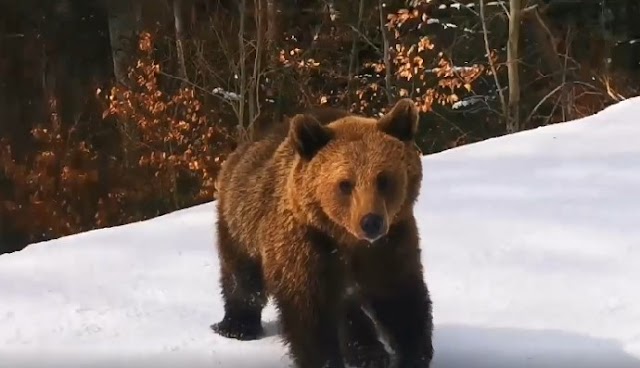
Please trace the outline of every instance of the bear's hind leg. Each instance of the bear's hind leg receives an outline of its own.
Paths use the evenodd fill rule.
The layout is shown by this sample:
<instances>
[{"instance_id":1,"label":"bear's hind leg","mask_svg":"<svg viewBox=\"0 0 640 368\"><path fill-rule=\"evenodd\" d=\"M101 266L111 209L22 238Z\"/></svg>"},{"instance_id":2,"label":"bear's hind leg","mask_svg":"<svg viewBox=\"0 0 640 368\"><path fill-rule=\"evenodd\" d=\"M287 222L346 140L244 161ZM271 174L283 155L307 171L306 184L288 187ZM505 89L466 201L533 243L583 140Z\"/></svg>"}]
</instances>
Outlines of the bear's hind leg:
<instances>
[{"instance_id":1,"label":"bear's hind leg","mask_svg":"<svg viewBox=\"0 0 640 368\"><path fill-rule=\"evenodd\" d=\"M218 222L218 247L220 262L220 280L224 305L224 317L221 321L211 326L212 330L223 336L240 340L254 340L259 338L264 334L261 322L262 311L267 301L264 286L262 267L259 261L250 258L247 254L243 253L242 249L230 235L224 220L220 218Z\"/></svg>"},{"instance_id":2,"label":"bear's hind leg","mask_svg":"<svg viewBox=\"0 0 640 368\"><path fill-rule=\"evenodd\" d=\"M390 362L390 357L384 346L379 339L374 323L366 314L361 307L358 299L347 300L341 334L342 344L346 361L351 366L361 368L384 368L389 366Z\"/></svg>"}]
</instances>

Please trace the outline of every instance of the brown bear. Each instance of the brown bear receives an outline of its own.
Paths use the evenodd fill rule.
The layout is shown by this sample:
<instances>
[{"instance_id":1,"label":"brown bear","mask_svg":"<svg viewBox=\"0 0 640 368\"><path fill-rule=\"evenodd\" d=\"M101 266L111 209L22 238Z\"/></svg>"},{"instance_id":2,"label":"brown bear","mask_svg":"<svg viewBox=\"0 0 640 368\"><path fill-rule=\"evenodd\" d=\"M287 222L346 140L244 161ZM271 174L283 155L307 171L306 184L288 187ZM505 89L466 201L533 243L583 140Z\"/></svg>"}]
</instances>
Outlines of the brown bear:
<instances>
[{"instance_id":1,"label":"brown bear","mask_svg":"<svg viewBox=\"0 0 640 368\"><path fill-rule=\"evenodd\" d=\"M338 109L317 109L291 117L285 129L276 129L257 141L239 145L223 164L218 178L217 231L224 318L210 327L221 335L242 340L256 339L262 335L261 315L268 298L272 297L278 310L283 337L295 365L302 368L343 367L348 364L360 367L385 367L394 360L401 367L428 367L432 359L432 308L428 289L424 281L418 230L413 210L422 181L421 161L414 142L418 121L418 110L410 99L402 99L385 115L378 119L353 115Z\"/></svg>"}]
</instances>

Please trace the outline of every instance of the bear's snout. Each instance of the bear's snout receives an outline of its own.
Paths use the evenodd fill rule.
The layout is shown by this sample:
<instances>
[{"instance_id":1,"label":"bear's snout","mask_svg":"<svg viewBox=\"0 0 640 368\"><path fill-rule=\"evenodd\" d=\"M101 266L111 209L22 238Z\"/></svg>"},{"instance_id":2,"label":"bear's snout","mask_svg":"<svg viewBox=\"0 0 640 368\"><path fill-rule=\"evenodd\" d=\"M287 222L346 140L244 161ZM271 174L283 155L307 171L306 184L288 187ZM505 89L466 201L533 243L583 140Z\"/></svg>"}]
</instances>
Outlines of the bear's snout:
<instances>
[{"instance_id":1,"label":"bear's snout","mask_svg":"<svg viewBox=\"0 0 640 368\"><path fill-rule=\"evenodd\" d=\"M360 222L360 226L363 232L364 236L368 241L372 242L376 240L382 236L385 228L384 217L373 213L369 213L362 217Z\"/></svg>"}]
</instances>

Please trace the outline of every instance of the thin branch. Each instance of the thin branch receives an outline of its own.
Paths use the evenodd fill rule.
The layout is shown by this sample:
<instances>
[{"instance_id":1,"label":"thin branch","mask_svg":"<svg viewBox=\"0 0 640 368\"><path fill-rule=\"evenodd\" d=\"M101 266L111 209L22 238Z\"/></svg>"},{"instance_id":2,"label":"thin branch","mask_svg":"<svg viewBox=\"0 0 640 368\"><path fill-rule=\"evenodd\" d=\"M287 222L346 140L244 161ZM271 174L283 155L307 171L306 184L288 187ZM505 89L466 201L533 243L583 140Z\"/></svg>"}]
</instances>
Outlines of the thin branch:
<instances>
[{"instance_id":1,"label":"thin branch","mask_svg":"<svg viewBox=\"0 0 640 368\"><path fill-rule=\"evenodd\" d=\"M502 8L508 19L510 20L511 16L509 9L506 6L504 1L498 1L498 2Z\"/></svg>"},{"instance_id":2,"label":"thin branch","mask_svg":"<svg viewBox=\"0 0 640 368\"><path fill-rule=\"evenodd\" d=\"M562 79L561 83L543 97L536 105L532 110L528 116L526 121L529 123L538 109L543 103L557 92L564 88L567 83L567 68L569 57L568 58L569 48L569 36L571 28L569 27L565 41L565 46L564 61L562 73ZM536 14L541 25L548 31L548 29L536 10ZM562 99L561 95L556 102L556 106L560 99Z\"/></svg>"},{"instance_id":3,"label":"thin branch","mask_svg":"<svg viewBox=\"0 0 640 368\"><path fill-rule=\"evenodd\" d=\"M547 117L543 125L548 125L550 122L557 109L559 104L562 97L563 96L558 96L550 113Z\"/></svg>"},{"instance_id":4,"label":"thin branch","mask_svg":"<svg viewBox=\"0 0 640 368\"><path fill-rule=\"evenodd\" d=\"M455 0L453 0L451 5L449 6L452 7L454 6L452 5L458 5L458 7L463 7L473 13L474 15L479 16L479 14L475 11L468 5ZM473 5L472 3L471 5Z\"/></svg>"},{"instance_id":5,"label":"thin branch","mask_svg":"<svg viewBox=\"0 0 640 368\"><path fill-rule=\"evenodd\" d=\"M565 41L565 48L564 59L563 68L562 81L562 85L566 84L567 76L567 72L568 58L570 41L569 40L571 32L571 27L570 24L567 30ZM566 117L563 117L563 120L566 121Z\"/></svg>"},{"instance_id":6,"label":"thin branch","mask_svg":"<svg viewBox=\"0 0 640 368\"><path fill-rule=\"evenodd\" d=\"M216 37L219 46L223 53L227 58L229 65L230 70L235 74L239 74L239 71L237 65L231 61L234 59L232 53L229 49L227 43L223 41L224 37L223 37L215 26L212 26L213 33ZM231 24L229 28L233 29L233 24ZM212 24L213 22L215 20L212 20Z\"/></svg>"},{"instance_id":7,"label":"thin branch","mask_svg":"<svg viewBox=\"0 0 640 368\"><path fill-rule=\"evenodd\" d=\"M614 100L614 101L619 102L626 99L624 96L618 93L613 90L613 87L611 87L610 79L607 75L607 77L600 77L601 82L605 85L606 91L608 96Z\"/></svg>"},{"instance_id":8,"label":"thin branch","mask_svg":"<svg viewBox=\"0 0 640 368\"><path fill-rule=\"evenodd\" d=\"M536 105L532 110L528 116L526 121L531 121L531 120L533 116L536 112L539 107L548 99L552 96L558 91L562 89L565 85L563 82L562 84L561 84L557 86L543 97Z\"/></svg>"},{"instance_id":9,"label":"thin branch","mask_svg":"<svg viewBox=\"0 0 640 368\"><path fill-rule=\"evenodd\" d=\"M553 43L555 39L555 37L550 29L547 24L542 17L539 11L536 10L534 13L536 17L537 20L548 36L549 40ZM555 47L555 44L552 45Z\"/></svg>"},{"instance_id":10,"label":"thin branch","mask_svg":"<svg viewBox=\"0 0 640 368\"><path fill-rule=\"evenodd\" d=\"M491 51L489 43L488 34L488 30L486 22L485 11L485 5L484 0L480 0L480 15L483 31L484 40L485 48L487 55L487 59L490 66L499 95L500 100L502 107L503 113L505 118L508 118L508 114L506 101L503 93L501 85L498 78L497 71L495 67L494 63L491 58Z\"/></svg>"},{"instance_id":11,"label":"thin branch","mask_svg":"<svg viewBox=\"0 0 640 368\"><path fill-rule=\"evenodd\" d=\"M370 46L378 53L382 53L382 51L378 45L374 44L367 36L358 29L352 25L348 25L351 29L351 30L355 32Z\"/></svg>"}]
</instances>

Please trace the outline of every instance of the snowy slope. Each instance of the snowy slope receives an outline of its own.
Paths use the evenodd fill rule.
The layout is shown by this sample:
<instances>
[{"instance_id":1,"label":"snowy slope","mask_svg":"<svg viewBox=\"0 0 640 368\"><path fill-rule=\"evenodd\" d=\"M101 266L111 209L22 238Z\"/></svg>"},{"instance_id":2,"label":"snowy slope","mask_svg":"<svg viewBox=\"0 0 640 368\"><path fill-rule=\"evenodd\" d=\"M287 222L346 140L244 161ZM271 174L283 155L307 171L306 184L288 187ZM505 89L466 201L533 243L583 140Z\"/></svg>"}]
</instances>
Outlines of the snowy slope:
<instances>
[{"instance_id":1,"label":"snowy slope","mask_svg":"<svg viewBox=\"0 0 640 368\"><path fill-rule=\"evenodd\" d=\"M640 97L616 105L586 119L498 138L425 157L425 181L417 212L422 233L426 274L434 302L436 356L433 368L597 367L640 367L640 228L638 224L640 213ZM270 336L254 342L231 341L213 334L208 326L223 317L217 282L218 270L213 231L214 211L211 203L139 223L85 233L31 246L21 252L0 256L0 367L141 367L287 367L290 362L278 337L274 309L270 305L263 318Z\"/></svg>"}]
</instances>

